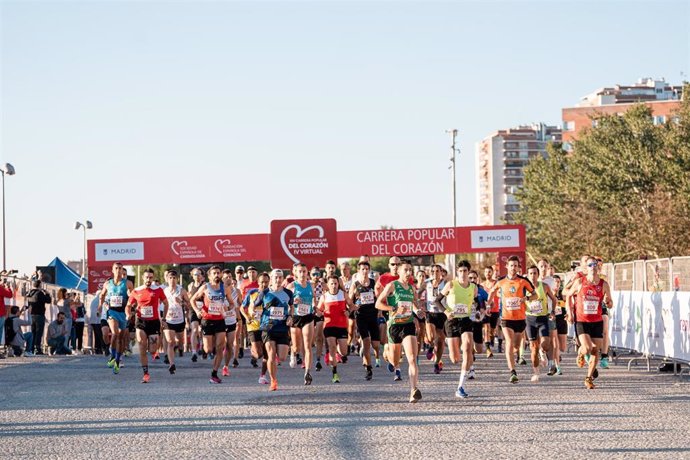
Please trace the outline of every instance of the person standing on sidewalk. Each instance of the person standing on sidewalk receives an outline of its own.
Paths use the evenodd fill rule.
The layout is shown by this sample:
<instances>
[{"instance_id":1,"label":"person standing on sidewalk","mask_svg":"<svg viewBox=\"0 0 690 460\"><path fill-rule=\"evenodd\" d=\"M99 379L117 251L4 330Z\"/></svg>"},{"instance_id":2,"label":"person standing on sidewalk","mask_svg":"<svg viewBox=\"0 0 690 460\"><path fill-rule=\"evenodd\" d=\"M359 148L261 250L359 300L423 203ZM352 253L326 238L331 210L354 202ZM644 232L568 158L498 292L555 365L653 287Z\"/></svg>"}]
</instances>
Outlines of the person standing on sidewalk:
<instances>
[{"instance_id":1,"label":"person standing on sidewalk","mask_svg":"<svg viewBox=\"0 0 690 460\"><path fill-rule=\"evenodd\" d=\"M43 340L46 318L45 319L46 305L52 302L51 296L45 290L41 288L41 280L35 280L32 285L33 287L29 292L27 296L29 306L31 310L32 326L33 344L34 354L39 355L44 355L43 350Z\"/></svg>"}]
</instances>

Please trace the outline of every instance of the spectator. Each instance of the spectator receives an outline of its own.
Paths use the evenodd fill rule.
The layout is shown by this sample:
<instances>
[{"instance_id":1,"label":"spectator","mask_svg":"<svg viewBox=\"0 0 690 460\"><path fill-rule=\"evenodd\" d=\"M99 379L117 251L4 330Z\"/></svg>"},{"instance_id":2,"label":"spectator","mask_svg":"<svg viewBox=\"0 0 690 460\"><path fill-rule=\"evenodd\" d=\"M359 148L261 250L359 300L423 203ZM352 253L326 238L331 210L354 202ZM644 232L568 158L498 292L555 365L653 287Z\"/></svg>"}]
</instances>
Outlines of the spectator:
<instances>
[{"instance_id":1,"label":"spectator","mask_svg":"<svg viewBox=\"0 0 690 460\"><path fill-rule=\"evenodd\" d=\"M20 312L20 318L24 320L21 327L24 339L26 345L25 349L24 356L29 357L35 356L32 352L34 343L32 329L32 318L30 313L30 309L27 304Z\"/></svg>"},{"instance_id":2,"label":"spectator","mask_svg":"<svg viewBox=\"0 0 690 460\"><path fill-rule=\"evenodd\" d=\"M31 321L24 320L19 317L20 313L20 308L17 306L12 306L10 309L10 316L7 318L6 333L8 345L11 347L15 357L19 357L24 353L25 347L25 338L22 333L21 326L31 326ZM29 307L23 307L21 313L22 313Z\"/></svg>"},{"instance_id":3,"label":"spectator","mask_svg":"<svg viewBox=\"0 0 690 460\"><path fill-rule=\"evenodd\" d=\"M71 294L67 292L66 288L60 288L57 293L57 299L56 305L59 313L64 313L66 327L68 332L66 346L69 346L69 342L72 336L72 328L73 324L71 308Z\"/></svg>"},{"instance_id":4,"label":"spectator","mask_svg":"<svg viewBox=\"0 0 690 460\"><path fill-rule=\"evenodd\" d=\"M76 337L75 343L73 343L72 348L82 354L83 348L83 340L85 323L85 319L86 313L84 305L81 301L79 295L75 295L73 306L73 311L75 316L74 321L74 329Z\"/></svg>"},{"instance_id":5,"label":"spectator","mask_svg":"<svg viewBox=\"0 0 690 460\"><path fill-rule=\"evenodd\" d=\"M50 348L50 354L72 354L66 345L69 336L69 332L64 312L59 312L55 321L51 322L48 328L48 344Z\"/></svg>"},{"instance_id":6,"label":"spectator","mask_svg":"<svg viewBox=\"0 0 690 460\"><path fill-rule=\"evenodd\" d=\"M99 309L100 300L98 296L94 296L94 297L90 304L89 313L89 322L90 328L92 349L95 354L102 354L106 349L103 339L103 334L101 328Z\"/></svg>"},{"instance_id":7,"label":"spectator","mask_svg":"<svg viewBox=\"0 0 690 460\"><path fill-rule=\"evenodd\" d=\"M37 355L43 355L43 348L42 350L45 322L46 304L50 304L52 300L50 296L45 290L41 288L41 283L38 279L33 282L33 288L29 292L27 298L29 306L31 309L32 324L33 344L33 352Z\"/></svg>"},{"instance_id":8,"label":"spectator","mask_svg":"<svg viewBox=\"0 0 690 460\"><path fill-rule=\"evenodd\" d=\"M7 314L7 310L5 304L5 298L12 298L14 294L8 284L7 279L3 279L0 285L0 344L2 344L4 336L5 324ZM5 357L4 353L0 353L0 359ZM5 344L9 346L9 340L5 340Z\"/></svg>"}]
</instances>

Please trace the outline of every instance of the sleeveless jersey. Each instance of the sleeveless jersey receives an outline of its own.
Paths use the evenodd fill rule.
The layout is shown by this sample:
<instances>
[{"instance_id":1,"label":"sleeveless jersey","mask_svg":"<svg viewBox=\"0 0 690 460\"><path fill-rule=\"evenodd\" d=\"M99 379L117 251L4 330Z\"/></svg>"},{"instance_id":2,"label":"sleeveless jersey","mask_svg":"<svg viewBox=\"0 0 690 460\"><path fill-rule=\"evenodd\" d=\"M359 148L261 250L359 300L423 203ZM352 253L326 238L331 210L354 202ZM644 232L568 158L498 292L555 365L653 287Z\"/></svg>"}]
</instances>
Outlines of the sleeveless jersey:
<instances>
[{"instance_id":1,"label":"sleeveless jersey","mask_svg":"<svg viewBox=\"0 0 690 460\"><path fill-rule=\"evenodd\" d=\"M295 301L294 306L294 314L297 316L305 316L311 314L314 312L313 308L314 294L311 283L307 280L307 286L303 287L297 280L293 283L294 289L294 297Z\"/></svg>"},{"instance_id":2,"label":"sleeveless jersey","mask_svg":"<svg viewBox=\"0 0 690 460\"><path fill-rule=\"evenodd\" d=\"M447 303L446 310L451 312L451 319L457 319L468 318L474 313L473 311L475 286L473 283L469 283L468 287L463 287L455 278L452 282L450 291L447 297Z\"/></svg>"},{"instance_id":3,"label":"sleeveless jersey","mask_svg":"<svg viewBox=\"0 0 690 460\"><path fill-rule=\"evenodd\" d=\"M447 300L445 297L441 302L444 308L439 308L434 301L436 298L442 291L446 284L445 280L441 280L435 288L433 285L433 280L429 280L426 284L426 292L427 312L434 313L443 313L447 304Z\"/></svg>"},{"instance_id":4,"label":"sleeveless jersey","mask_svg":"<svg viewBox=\"0 0 690 460\"><path fill-rule=\"evenodd\" d=\"M604 294L603 286L605 282L601 278L597 284L591 283L586 277L582 277L582 285L576 297L576 314L577 322L596 322L603 321L602 312L602 305Z\"/></svg>"},{"instance_id":5,"label":"sleeveless jersey","mask_svg":"<svg viewBox=\"0 0 690 460\"><path fill-rule=\"evenodd\" d=\"M545 316L549 314L551 310L549 304L548 299L545 293L544 286L543 282L538 281L536 287L536 292L538 296L538 299L529 302L527 307L526 315L531 316Z\"/></svg>"},{"instance_id":6,"label":"sleeveless jersey","mask_svg":"<svg viewBox=\"0 0 690 460\"><path fill-rule=\"evenodd\" d=\"M167 314L165 318L166 323L173 324L180 324L185 322L184 313L184 309L182 305L175 300L181 295L181 286L178 285L173 293L168 285L164 290L164 293L168 301L168 310Z\"/></svg>"},{"instance_id":7,"label":"sleeveless jersey","mask_svg":"<svg viewBox=\"0 0 690 460\"><path fill-rule=\"evenodd\" d=\"M388 305L394 308L390 315L389 322L391 324L407 324L413 322L413 314L414 289L410 284L406 290L400 281L391 281L394 287L393 292L388 298Z\"/></svg>"},{"instance_id":8,"label":"sleeveless jersey","mask_svg":"<svg viewBox=\"0 0 690 460\"><path fill-rule=\"evenodd\" d=\"M105 301L108 305L108 308L118 311L123 312L128 301L127 279L123 279L117 284L115 284L113 279L109 279L106 285L107 287Z\"/></svg>"},{"instance_id":9,"label":"sleeveless jersey","mask_svg":"<svg viewBox=\"0 0 690 460\"><path fill-rule=\"evenodd\" d=\"M369 284L366 286L358 281L355 281L355 302L359 308L357 312L358 315L377 315L377 311L375 306L376 302L375 289L374 291L375 286L373 281L369 279Z\"/></svg>"},{"instance_id":10,"label":"sleeveless jersey","mask_svg":"<svg viewBox=\"0 0 690 460\"><path fill-rule=\"evenodd\" d=\"M202 319L213 320L224 320L224 313L226 300L224 283L220 282L218 289L214 289L211 285L211 283L206 283L206 290L204 302L202 309Z\"/></svg>"},{"instance_id":11,"label":"sleeveless jersey","mask_svg":"<svg viewBox=\"0 0 690 460\"><path fill-rule=\"evenodd\" d=\"M348 323L346 310L347 306L344 293L341 289L334 295L328 292L324 292L324 327L347 328Z\"/></svg>"},{"instance_id":12,"label":"sleeveless jersey","mask_svg":"<svg viewBox=\"0 0 690 460\"><path fill-rule=\"evenodd\" d=\"M502 319L509 320L524 320L526 317L526 305L524 299L528 293L531 293L534 289L531 283L525 277L517 276L511 280L507 277L501 279L497 283L501 298L502 312Z\"/></svg>"}]
</instances>

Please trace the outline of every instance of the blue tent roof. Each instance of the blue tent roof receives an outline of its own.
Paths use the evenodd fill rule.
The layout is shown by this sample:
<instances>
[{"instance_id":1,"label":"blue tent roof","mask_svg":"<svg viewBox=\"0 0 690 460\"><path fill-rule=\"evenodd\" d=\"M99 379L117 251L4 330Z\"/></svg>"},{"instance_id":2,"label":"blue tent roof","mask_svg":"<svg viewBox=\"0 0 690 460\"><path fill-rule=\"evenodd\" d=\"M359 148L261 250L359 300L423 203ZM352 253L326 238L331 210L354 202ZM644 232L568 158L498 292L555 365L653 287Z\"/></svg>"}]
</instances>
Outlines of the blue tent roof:
<instances>
[{"instance_id":1,"label":"blue tent roof","mask_svg":"<svg viewBox=\"0 0 690 460\"><path fill-rule=\"evenodd\" d=\"M48 264L48 266L55 266L55 277L56 279L55 284L66 288L86 291L88 286L87 280L81 276L57 257Z\"/></svg>"}]
</instances>

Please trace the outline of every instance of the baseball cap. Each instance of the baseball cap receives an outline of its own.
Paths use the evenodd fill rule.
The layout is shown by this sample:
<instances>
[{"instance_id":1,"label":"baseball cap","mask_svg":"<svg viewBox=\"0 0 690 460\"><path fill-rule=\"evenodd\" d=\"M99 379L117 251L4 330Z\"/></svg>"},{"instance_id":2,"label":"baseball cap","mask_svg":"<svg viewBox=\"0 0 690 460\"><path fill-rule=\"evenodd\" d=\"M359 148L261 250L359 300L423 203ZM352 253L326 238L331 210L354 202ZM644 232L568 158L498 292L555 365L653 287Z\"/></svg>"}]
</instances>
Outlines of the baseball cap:
<instances>
[{"instance_id":1,"label":"baseball cap","mask_svg":"<svg viewBox=\"0 0 690 460\"><path fill-rule=\"evenodd\" d=\"M245 270L243 266L241 265L239 265L235 267L235 273L240 272L244 272Z\"/></svg>"}]
</instances>

